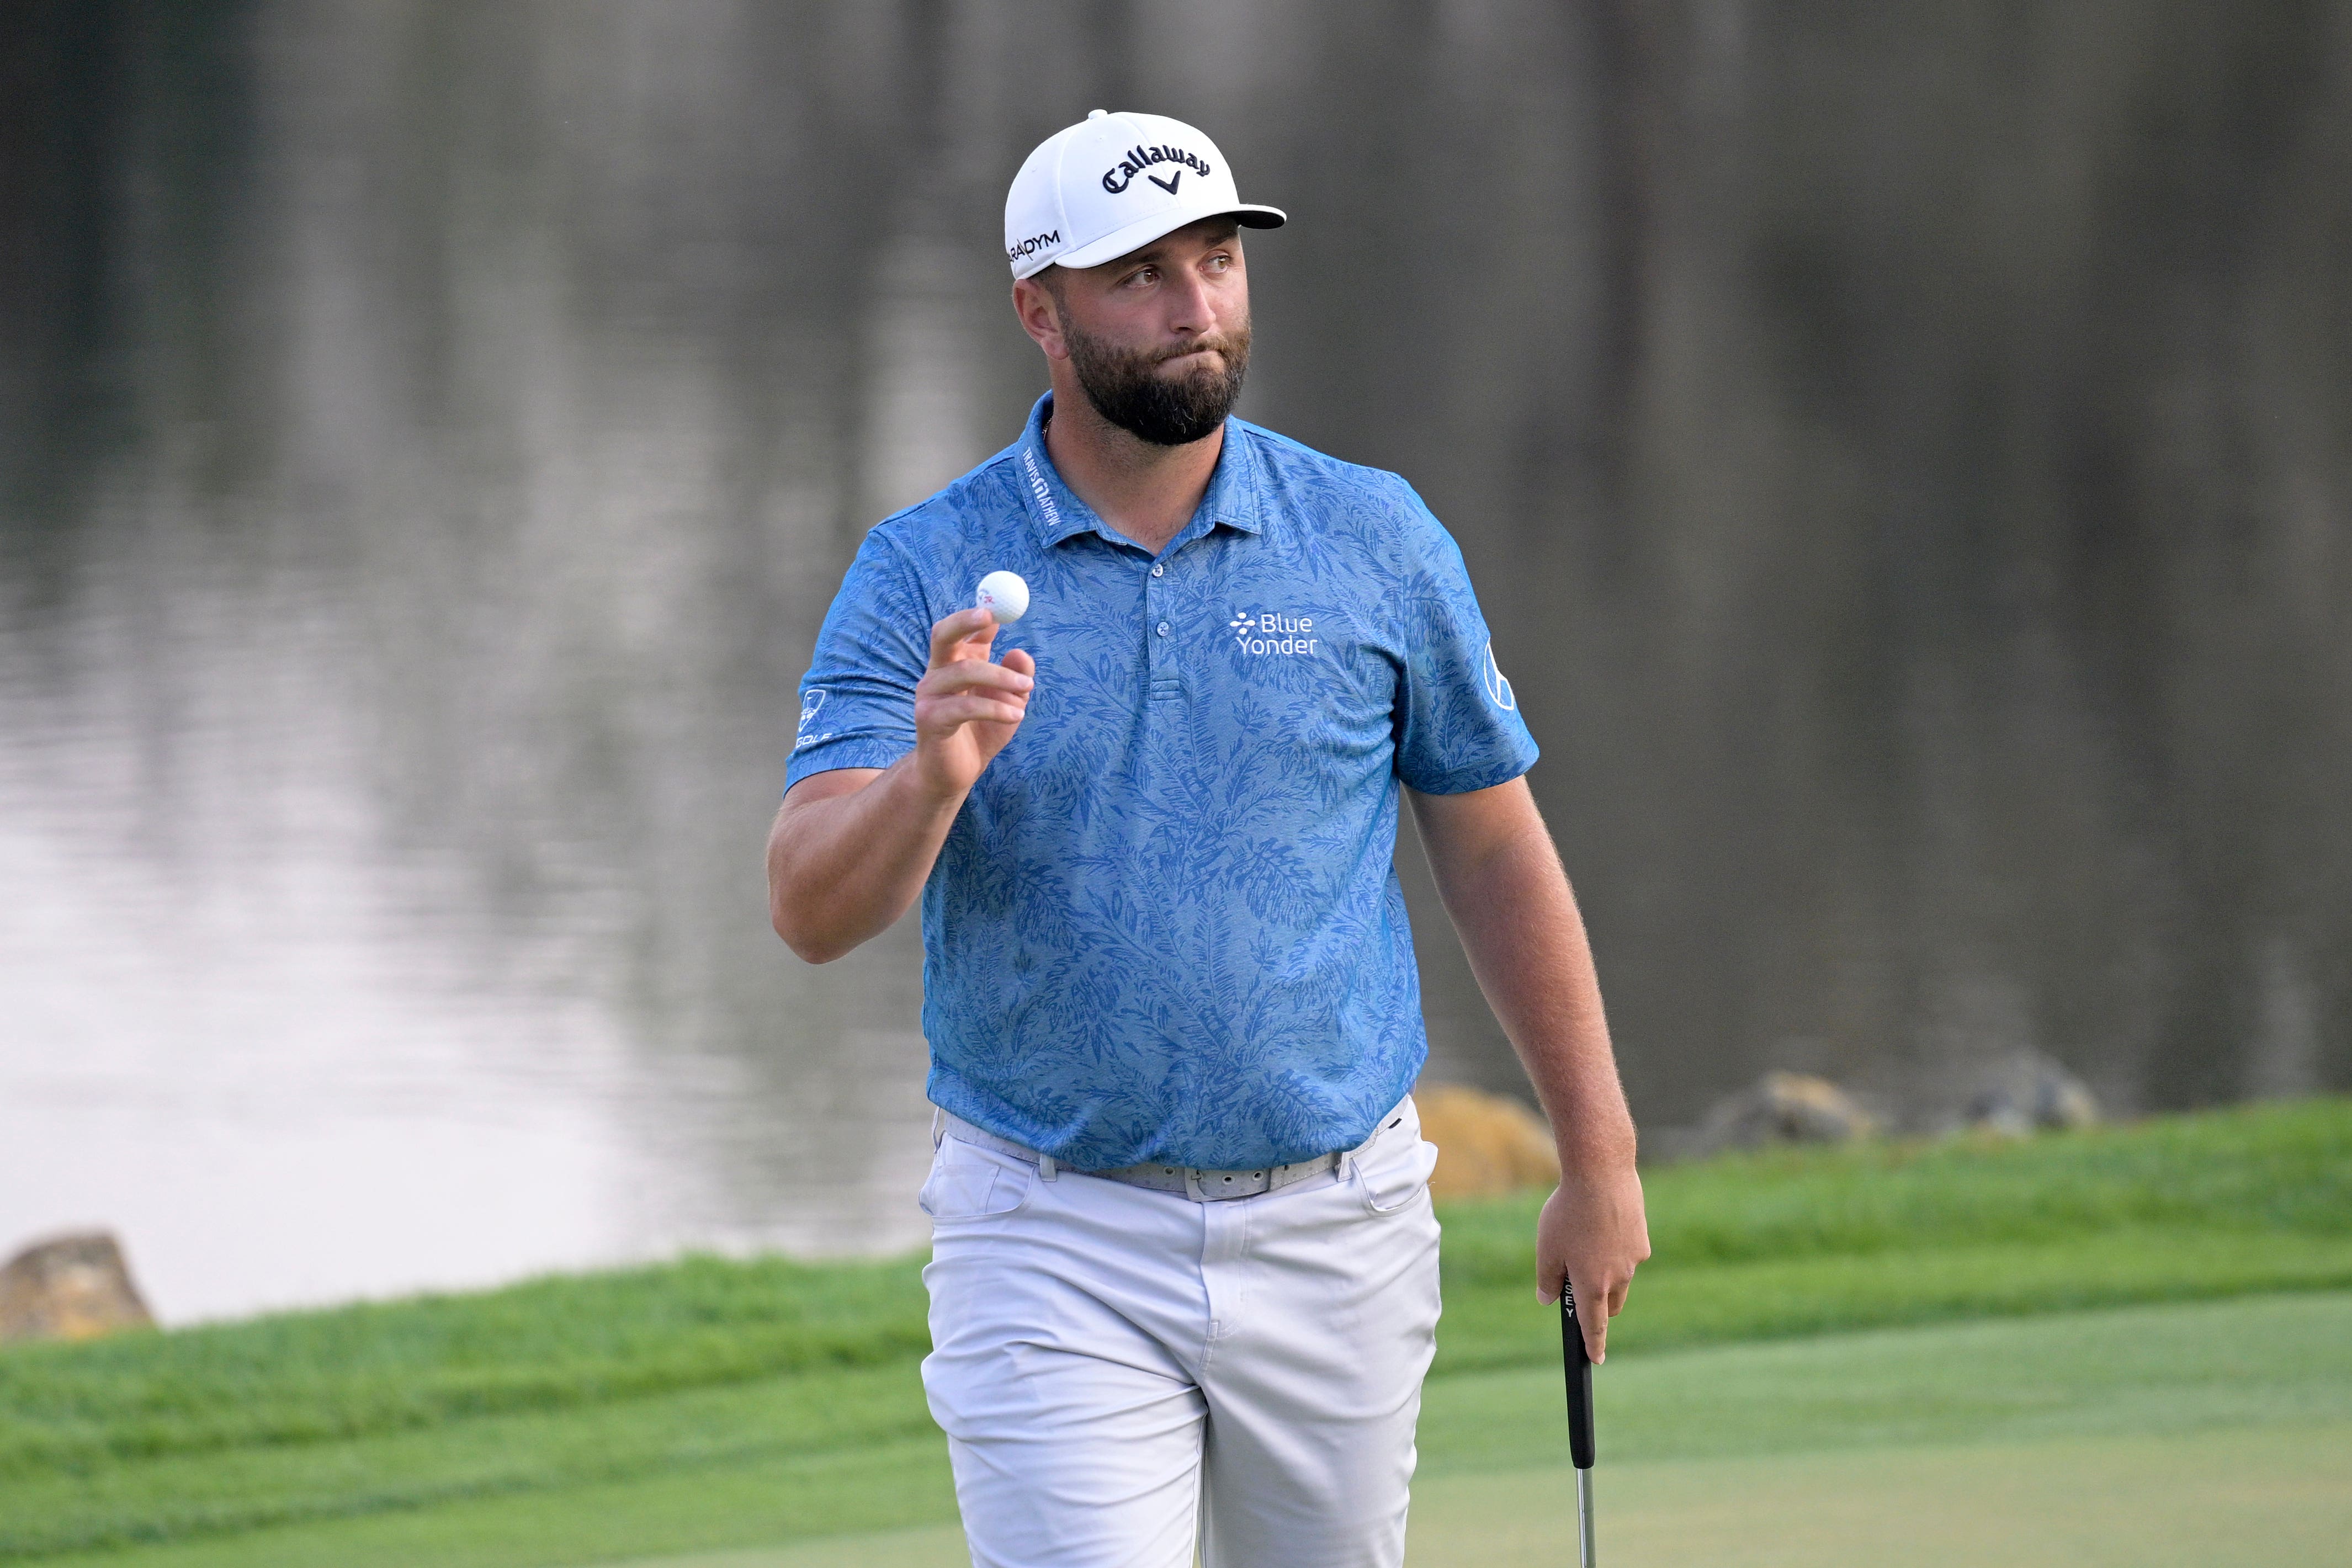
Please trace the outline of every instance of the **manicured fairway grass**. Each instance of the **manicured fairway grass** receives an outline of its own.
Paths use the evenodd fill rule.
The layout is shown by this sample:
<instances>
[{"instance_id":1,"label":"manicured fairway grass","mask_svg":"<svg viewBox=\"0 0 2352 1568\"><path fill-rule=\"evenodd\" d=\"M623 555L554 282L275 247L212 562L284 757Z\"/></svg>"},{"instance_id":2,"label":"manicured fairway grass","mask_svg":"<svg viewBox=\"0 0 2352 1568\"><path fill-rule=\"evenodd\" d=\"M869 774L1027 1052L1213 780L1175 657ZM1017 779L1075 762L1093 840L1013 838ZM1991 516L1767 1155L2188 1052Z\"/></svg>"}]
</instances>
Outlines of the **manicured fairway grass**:
<instances>
[{"instance_id":1,"label":"manicured fairway grass","mask_svg":"<svg viewBox=\"0 0 2352 1568\"><path fill-rule=\"evenodd\" d=\"M2352 1460L2352 1427L2290 1432L2232 1433L2219 1445L2160 1437L1903 1449L1876 1454L1637 1464L1607 1471L1600 1544L1611 1564L1643 1568L2336 1568L2352 1525L2344 1476ZM1565 1471L1445 1477L1417 1488L1409 1562L1416 1568L1556 1568L1573 1560L1573 1490ZM970 1561L957 1530L935 1527L755 1551L642 1562L627 1568L965 1568Z\"/></svg>"},{"instance_id":2,"label":"manicured fairway grass","mask_svg":"<svg viewBox=\"0 0 2352 1568\"><path fill-rule=\"evenodd\" d=\"M2352 1292L2133 1309L1631 1356L1598 1375L1603 1542L1613 1563L1634 1565L1916 1563L2333 1565L2352 1536ZM1469 1375L1430 1385L1410 1557L1416 1565L1557 1565L1574 1507L1556 1380L1546 1371ZM675 1563L672 1568L944 1568L967 1562L953 1529L895 1531L772 1552L716 1554Z\"/></svg>"},{"instance_id":3,"label":"manicured fairway grass","mask_svg":"<svg viewBox=\"0 0 2352 1568\"><path fill-rule=\"evenodd\" d=\"M656 1269L535 1282L509 1291L310 1313L73 1347L30 1346L0 1353L0 1559L108 1545L139 1548L99 1560L130 1563L570 1563L684 1552L950 1521L942 1447L924 1411L913 1367L926 1340L914 1263L817 1266L698 1260ZM1856 1328L2063 1312L2107 1304L2352 1286L2352 1103L2336 1099L2218 1113L2014 1145L1938 1145L1769 1154L1648 1173L1656 1256L1613 1333L1602 1410L1619 1461L1702 1463L1694 1448L1643 1449L1642 1409L1672 1408L1665 1385L1641 1381L1744 1342L1741 1356L1874 1343L1809 1338ZM1458 1473L1523 1466L1524 1445L1557 1430L1556 1389L1533 1369L1557 1365L1556 1320L1534 1304L1528 1247L1534 1201L1509 1200L1446 1211L1446 1313L1423 1444L1433 1487L1487 1435L1502 1445ZM1738 1404L1708 1382L1675 1430L1720 1432ZM2266 1421L2301 1397L2274 1379L2259 1385ZM1522 1427L1507 1419L1506 1388L1530 1397ZM1913 1431L1903 1443L1993 1440L1974 1427L1960 1439ZM2090 1319L1935 1330L1958 1334ZM2144 1368L2110 1378L2117 1387L2147 1385ZM1837 1430L1871 1429L1841 1406Z\"/></svg>"},{"instance_id":4,"label":"manicured fairway grass","mask_svg":"<svg viewBox=\"0 0 2352 1568\"><path fill-rule=\"evenodd\" d=\"M2329 1292L1932 1326L1616 1357L1597 1375L1605 1545L1624 1564L1944 1563L2329 1564L2352 1524L2352 1292ZM611 1482L555 1498L537 1494L62 1561L136 1568L293 1568L299 1564L500 1564L621 1562L655 1568L943 1568L963 1562L935 1444L898 1443L858 1459L756 1461L682 1477ZM1556 1374L1547 1366L1433 1381L1425 1407L1412 1551L1416 1564L1555 1563L1571 1507ZM797 1536L816 1521L807 1503L835 1487L883 1490L902 1510L884 1530L688 1554L642 1546L668 1535L684 1544Z\"/></svg>"},{"instance_id":5,"label":"manicured fairway grass","mask_svg":"<svg viewBox=\"0 0 2352 1568\"><path fill-rule=\"evenodd\" d=\"M1600 1545L1614 1568L2337 1568L2352 1528L2345 1476L2352 1468L2352 1426L2305 1431L2235 1433L2210 1444L2162 1437L1885 1450L1878 1453L1641 1464L1609 1473ZM1441 1479L1421 1495L1408 1555L1414 1568L1556 1568L1573 1560L1573 1494L1566 1473L1557 1471ZM869 1560L853 1553L830 1560L843 1568ZM950 1553L936 1559L941 1568L969 1562Z\"/></svg>"}]
</instances>

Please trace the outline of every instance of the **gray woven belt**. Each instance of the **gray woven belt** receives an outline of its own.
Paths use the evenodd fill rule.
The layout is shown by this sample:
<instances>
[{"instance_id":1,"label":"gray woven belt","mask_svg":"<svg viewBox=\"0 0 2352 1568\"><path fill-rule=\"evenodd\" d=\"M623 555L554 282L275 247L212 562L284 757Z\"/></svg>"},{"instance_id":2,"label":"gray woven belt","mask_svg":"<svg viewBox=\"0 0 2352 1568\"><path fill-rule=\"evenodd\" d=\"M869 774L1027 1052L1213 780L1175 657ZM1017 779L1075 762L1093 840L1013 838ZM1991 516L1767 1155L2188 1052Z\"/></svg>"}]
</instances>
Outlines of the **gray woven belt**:
<instances>
[{"instance_id":1,"label":"gray woven belt","mask_svg":"<svg viewBox=\"0 0 2352 1568\"><path fill-rule=\"evenodd\" d=\"M1339 1168L1352 1150L1318 1156L1305 1161L1257 1169L1223 1170L1149 1164L1097 1171L1073 1171L1076 1174L1188 1197L1197 1203L1250 1197L1273 1192ZM989 1148L1038 1166L1041 1175L1051 1180L1063 1167L1054 1159L942 1112L940 1116L945 1134L964 1142ZM1376 1139L1392 1122L1387 1119L1372 1136Z\"/></svg>"}]
</instances>

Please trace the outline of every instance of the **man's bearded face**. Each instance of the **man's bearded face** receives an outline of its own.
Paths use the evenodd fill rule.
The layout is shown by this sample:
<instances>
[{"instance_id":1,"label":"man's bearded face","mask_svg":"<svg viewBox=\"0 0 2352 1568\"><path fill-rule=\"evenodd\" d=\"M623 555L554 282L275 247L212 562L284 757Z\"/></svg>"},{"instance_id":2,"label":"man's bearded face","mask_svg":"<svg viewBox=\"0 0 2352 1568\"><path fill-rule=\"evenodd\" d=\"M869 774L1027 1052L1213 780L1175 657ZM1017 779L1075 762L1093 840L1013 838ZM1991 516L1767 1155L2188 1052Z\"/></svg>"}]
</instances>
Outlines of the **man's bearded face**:
<instances>
[{"instance_id":1,"label":"man's bearded face","mask_svg":"<svg viewBox=\"0 0 2352 1568\"><path fill-rule=\"evenodd\" d=\"M1185 345L1131 350L1118 348L1077 327L1066 311L1058 313L1075 371L1094 407L1106 420L1156 445L1186 445L1212 434L1225 420L1241 391L1246 371L1251 330L1246 318L1232 331L1207 334ZM1160 369L1167 361L1200 349L1214 349L1222 354L1223 365L1203 361L1172 373Z\"/></svg>"}]
</instances>

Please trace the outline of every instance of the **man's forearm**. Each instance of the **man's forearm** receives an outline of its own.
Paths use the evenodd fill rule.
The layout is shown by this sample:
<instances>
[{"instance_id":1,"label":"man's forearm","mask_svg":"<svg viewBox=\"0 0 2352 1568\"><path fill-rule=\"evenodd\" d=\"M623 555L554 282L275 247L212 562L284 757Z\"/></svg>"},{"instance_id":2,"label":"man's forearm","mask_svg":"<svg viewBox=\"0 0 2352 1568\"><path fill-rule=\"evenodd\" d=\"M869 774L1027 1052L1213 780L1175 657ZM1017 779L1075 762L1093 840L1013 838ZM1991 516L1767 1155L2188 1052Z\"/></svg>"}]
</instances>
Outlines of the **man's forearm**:
<instances>
[{"instance_id":1,"label":"man's forearm","mask_svg":"<svg viewBox=\"0 0 2352 1568\"><path fill-rule=\"evenodd\" d=\"M779 935L803 959L820 964L836 958L890 926L916 901L965 796L961 791L943 800L920 779L912 752L886 770L818 774L804 780L788 795L772 826L767 854L772 922Z\"/></svg>"},{"instance_id":2,"label":"man's forearm","mask_svg":"<svg viewBox=\"0 0 2352 1568\"><path fill-rule=\"evenodd\" d=\"M1596 1362L1605 1358L1608 1319L1622 1309L1635 1268L1650 1256L1633 1123L1618 1078L1586 934L1569 883L1524 779L1456 797L1413 796L1416 815L1440 889L1484 992L1523 1061L1550 1122L1561 1155L1562 1179L1538 1218L1535 1285L1541 1300L1556 1300L1564 1280L1573 1283L1580 1311L1588 1352Z\"/></svg>"},{"instance_id":3,"label":"man's forearm","mask_svg":"<svg viewBox=\"0 0 2352 1568\"><path fill-rule=\"evenodd\" d=\"M1564 1171L1572 1178L1627 1168L1633 1161L1635 1132L1620 1083L1586 930L1557 854L1531 800L1495 801L1490 810L1460 799L1418 797L1416 812L1438 884L1484 994L1521 1060L1559 1141ZM1501 787L1524 796L1524 784Z\"/></svg>"}]
</instances>

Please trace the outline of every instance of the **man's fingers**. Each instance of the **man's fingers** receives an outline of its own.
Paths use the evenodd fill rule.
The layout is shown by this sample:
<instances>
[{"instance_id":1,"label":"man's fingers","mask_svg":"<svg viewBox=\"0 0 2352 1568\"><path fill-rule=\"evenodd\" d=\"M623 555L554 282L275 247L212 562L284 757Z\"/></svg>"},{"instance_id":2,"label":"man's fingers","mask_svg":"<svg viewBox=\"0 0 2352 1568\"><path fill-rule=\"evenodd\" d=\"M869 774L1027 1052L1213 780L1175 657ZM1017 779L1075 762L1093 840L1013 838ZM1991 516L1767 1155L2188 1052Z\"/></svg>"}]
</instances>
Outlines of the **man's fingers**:
<instances>
[{"instance_id":1,"label":"man's fingers","mask_svg":"<svg viewBox=\"0 0 2352 1568\"><path fill-rule=\"evenodd\" d=\"M1547 1303L1558 1301L1562 1276L1570 1277L1577 1305L1577 1316L1590 1358L1597 1364L1604 1359L1608 1320L1622 1311L1630 1291L1631 1270L1613 1281L1604 1272L1580 1286L1573 1285L1573 1270L1555 1267L1539 1271L1538 1293Z\"/></svg>"},{"instance_id":2,"label":"man's fingers","mask_svg":"<svg viewBox=\"0 0 2352 1568\"><path fill-rule=\"evenodd\" d=\"M987 655L998 625L992 612L976 608L942 617L931 629L931 664L916 686L916 721L918 734L937 740L946 739L971 724L1017 726L1025 716L1028 695L1034 684L1034 660L1020 651L1010 652L1003 664L991 663Z\"/></svg>"},{"instance_id":3,"label":"man's fingers","mask_svg":"<svg viewBox=\"0 0 2352 1568\"><path fill-rule=\"evenodd\" d=\"M997 664L980 660L959 660L929 670L918 684L918 697L983 690L1025 695L1034 684L1031 674L1007 664Z\"/></svg>"},{"instance_id":4,"label":"man's fingers","mask_svg":"<svg viewBox=\"0 0 2352 1568\"><path fill-rule=\"evenodd\" d=\"M944 695L919 705L918 728L951 729L971 722L1018 724L1025 716L1025 706L1015 702L977 695Z\"/></svg>"},{"instance_id":5,"label":"man's fingers","mask_svg":"<svg viewBox=\"0 0 2352 1568\"><path fill-rule=\"evenodd\" d=\"M986 609L974 608L955 612L935 622L930 632L929 667L936 670L956 660L958 647L970 641L980 640L983 650L992 640L996 624L994 614Z\"/></svg>"},{"instance_id":6,"label":"man's fingers","mask_svg":"<svg viewBox=\"0 0 2352 1568\"><path fill-rule=\"evenodd\" d=\"M1575 1299L1577 1322L1585 1343L1588 1358L1597 1364L1605 1354L1607 1313L1591 1308L1593 1303L1604 1301L1609 1293L1599 1285L1575 1286L1571 1278L1570 1287ZM1548 1299L1556 1301L1559 1291L1555 1284Z\"/></svg>"}]
</instances>

